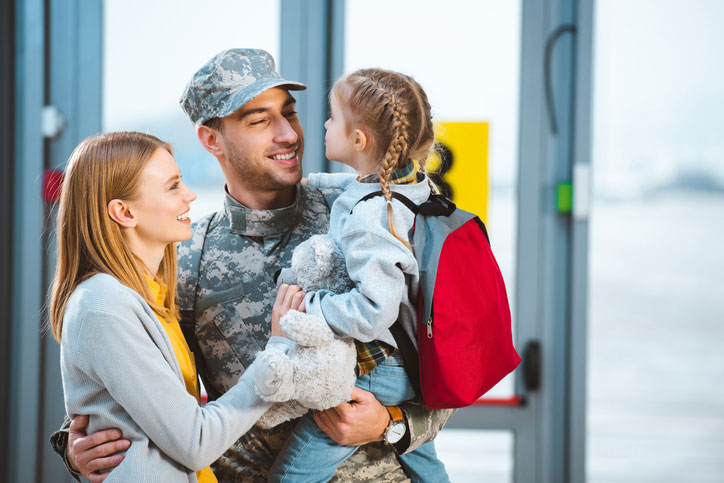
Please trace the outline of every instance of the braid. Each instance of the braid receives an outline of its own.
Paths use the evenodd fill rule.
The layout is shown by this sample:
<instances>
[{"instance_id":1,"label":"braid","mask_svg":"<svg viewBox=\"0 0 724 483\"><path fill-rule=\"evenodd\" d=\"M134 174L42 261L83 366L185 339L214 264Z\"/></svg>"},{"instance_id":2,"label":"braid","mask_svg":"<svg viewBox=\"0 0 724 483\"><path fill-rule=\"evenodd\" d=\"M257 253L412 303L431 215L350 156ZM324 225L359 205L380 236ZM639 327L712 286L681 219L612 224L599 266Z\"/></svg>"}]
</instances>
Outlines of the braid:
<instances>
[{"instance_id":1,"label":"braid","mask_svg":"<svg viewBox=\"0 0 724 483\"><path fill-rule=\"evenodd\" d=\"M423 90L415 80L406 75L381 69L361 69L350 74L336 82L332 92L341 99L346 112L348 135L352 126L360 126L370 134L371 148L374 155L379 161L378 168L381 189L386 200L387 220L389 232L402 243L411 248L408 241L399 236L395 228L392 204L392 192L390 186L390 180L394 172L413 160L417 160L423 169L425 160L434 141L434 135L429 103Z\"/></svg>"},{"instance_id":2,"label":"braid","mask_svg":"<svg viewBox=\"0 0 724 483\"><path fill-rule=\"evenodd\" d=\"M426 167L426 157L424 158L421 157L418 161L419 167L419 171L426 175L428 185L433 193L440 194L440 190L433 182L429 176L427 176Z\"/></svg>"},{"instance_id":3,"label":"braid","mask_svg":"<svg viewBox=\"0 0 724 483\"><path fill-rule=\"evenodd\" d=\"M408 248L411 249L410 243L399 235L396 229L394 221L394 215L391 201L392 199L392 192L389 185L389 179L393 171L393 163L385 162L380 170L379 175L381 189L386 200L386 215L388 228L391 234ZM387 160L392 159L388 157Z\"/></svg>"},{"instance_id":4,"label":"braid","mask_svg":"<svg viewBox=\"0 0 724 483\"><path fill-rule=\"evenodd\" d=\"M439 188L435 185L429 176L427 178L428 185L430 188L432 193L439 194L437 195L441 194L441 192Z\"/></svg>"},{"instance_id":5,"label":"braid","mask_svg":"<svg viewBox=\"0 0 724 483\"><path fill-rule=\"evenodd\" d=\"M389 184L389 180L392 174L398 167L401 161L406 159L409 148L409 116L407 111L398 100L395 92L392 92L382 87L379 87L387 101L392 117L392 138L379 170L380 183L383 194L387 201L386 206L386 211L388 227L391 234L408 248L412 249L411 244L399 235L395 227L393 210L391 201L392 199L392 193Z\"/></svg>"},{"instance_id":6,"label":"braid","mask_svg":"<svg viewBox=\"0 0 724 483\"><path fill-rule=\"evenodd\" d=\"M437 187L429 176L427 176L426 167L426 158L422 159L422 157L419 161L419 171L423 172L426 176L428 185L430 188L432 193L441 194L439 187ZM437 151L437 144L435 144L435 151Z\"/></svg>"},{"instance_id":7,"label":"braid","mask_svg":"<svg viewBox=\"0 0 724 483\"><path fill-rule=\"evenodd\" d=\"M413 78L407 78L415 95L415 99L417 102L419 121L418 135L414 144L418 152L413 153L413 158L418 160L419 165L419 170L426 174L426 161L432 150L435 144L434 139L434 130L431 113L431 108L426 95L419 84ZM428 175L427 181L430 188L433 193L441 194L439 188L434 184Z\"/></svg>"}]
</instances>

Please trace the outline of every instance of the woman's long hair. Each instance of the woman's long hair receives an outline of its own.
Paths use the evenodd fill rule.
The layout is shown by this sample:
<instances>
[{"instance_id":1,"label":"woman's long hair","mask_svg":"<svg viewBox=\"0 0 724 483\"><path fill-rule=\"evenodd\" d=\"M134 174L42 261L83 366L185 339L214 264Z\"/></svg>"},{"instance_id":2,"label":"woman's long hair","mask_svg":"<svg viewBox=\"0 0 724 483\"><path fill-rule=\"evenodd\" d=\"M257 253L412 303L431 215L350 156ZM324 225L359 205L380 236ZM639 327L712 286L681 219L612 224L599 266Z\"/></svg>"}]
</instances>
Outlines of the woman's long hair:
<instances>
[{"instance_id":1,"label":"woman's long hair","mask_svg":"<svg viewBox=\"0 0 724 483\"><path fill-rule=\"evenodd\" d=\"M65 173L57 218L57 263L50 296L50 323L55 340L61 341L64 312L71 294L80 283L95 274L104 273L112 276L141 295L155 312L169 321L176 317L175 292L177 265L175 243L167 245L156 279L169 287L162 307L153 298L145 276L148 271L138 257L134 255L124 240L120 226L108 215L108 204L112 199L133 200L144 168L157 149L163 149L172 154L171 146L151 135L135 132L114 132L87 138L76 147L69 159Z\"/></svg>"}]
</instances>

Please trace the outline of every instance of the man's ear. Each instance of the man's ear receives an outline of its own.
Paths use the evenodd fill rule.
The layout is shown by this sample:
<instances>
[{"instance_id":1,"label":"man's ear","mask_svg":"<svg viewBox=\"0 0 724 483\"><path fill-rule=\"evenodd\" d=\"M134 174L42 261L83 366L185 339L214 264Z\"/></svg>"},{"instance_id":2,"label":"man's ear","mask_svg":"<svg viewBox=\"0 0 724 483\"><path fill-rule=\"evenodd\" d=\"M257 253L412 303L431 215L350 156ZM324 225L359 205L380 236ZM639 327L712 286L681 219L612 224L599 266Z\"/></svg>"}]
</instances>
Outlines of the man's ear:
<instances>
[{"instance_id":1,"label":"man's ear","mask_svg":"<svg viewBox=\"0 0 724 483\"><path fill-rule=\"evenodd\" d=\"M136 226L137 220L131 210L129 205L125 201L118 199L113 199L108 204L107 208L110 218L123 228L132 228Z\"/></svg>"},{"instance_id":2,"label":"man's ear","mask_svg":"<svg viewBox=\"0 0 724 483\"><path fill-rule=\"evenodd\" d=\"M365 150L369 145L369 138L367 134L363 130L359 129L355 129L355 130L352 134L353 147L356 151L360 152Z\"/></svg>"},{"instance_id":3,"label":"man's ear","mask_svg":"<svg viewBox=\"0 0 724 483\"><path fill-rule=\"evenodd\" d=\"M216 130L204 125L197 127L197 136L203 147L213 155L217 157L223 155L223 151L220 145L220 133Z\"/></svg>"}]
</instances>

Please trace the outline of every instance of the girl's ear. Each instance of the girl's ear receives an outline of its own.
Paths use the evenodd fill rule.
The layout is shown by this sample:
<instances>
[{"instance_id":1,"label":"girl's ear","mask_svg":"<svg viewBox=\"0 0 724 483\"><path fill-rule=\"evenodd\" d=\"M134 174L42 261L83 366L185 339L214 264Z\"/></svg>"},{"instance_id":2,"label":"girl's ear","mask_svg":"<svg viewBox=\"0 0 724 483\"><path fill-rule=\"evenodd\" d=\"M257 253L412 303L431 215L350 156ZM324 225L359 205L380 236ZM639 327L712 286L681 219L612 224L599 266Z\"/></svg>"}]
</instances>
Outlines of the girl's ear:
<instances>
[{"instance_id":1,"label":"girl's ear","mask_svg":"<svg viewBox=\"0 0 724 483\"><path fill-rule=\"evenodd\" d=\"M123 228L132 228L136 226L137 220L132 212L130 207L125 201L118 199L113 199L108 204L107 208L110 218Z\"/></svg>"},{"instance_id":2,"label":"girl's ear","mask_svg":"<svg viewBox=\"0 0 724 483\"><path fill-rule=\"evenodd\" d=\"M354 129L356 130L352 133L353 147L356 151L360 152L365 150L369 145L369 138L367 134L363 130L359 129Z\"/></svg>"}]
</instances>

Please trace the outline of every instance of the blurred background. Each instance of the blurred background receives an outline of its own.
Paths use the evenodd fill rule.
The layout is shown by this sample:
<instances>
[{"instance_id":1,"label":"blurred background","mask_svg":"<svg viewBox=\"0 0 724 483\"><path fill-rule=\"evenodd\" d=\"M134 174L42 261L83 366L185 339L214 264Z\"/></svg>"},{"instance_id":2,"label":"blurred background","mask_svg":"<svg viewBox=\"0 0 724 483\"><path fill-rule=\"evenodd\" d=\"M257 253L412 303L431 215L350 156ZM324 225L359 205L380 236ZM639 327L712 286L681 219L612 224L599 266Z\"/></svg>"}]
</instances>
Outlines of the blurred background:
<instances>
[{"instance_id":1,"label":"blurred background","mask_svg":"<svg viewBox=\"0 0 724 483\"><path fill-rule=\"evenodd\" d=\"M42 331L46 291L53 268L53 183L76 143L93 133L125 129L149 132L171 143L187 184L200 195L191 212L192 220L222 207L224 180L215 158L202 149L177 102L189 77L216 52L231 47L261 47L275 56L283 76L308 83L310 90L296 94L307 141L305 172L339 169L323 159L323 128L328 90L337 77L360 67L378 66L409 73L425 87L438 122L486 122L485 159L462 162L485 162L486 176L464 187L485 195L485 215L493 248L504 274L512 309L516 345L525 362L475 406L460 410L435 441L453 482L724 482L724 101L724 63L718 53L724 42L724 2L717 0L387 0L206 0L2 0L0 10L0 130L2 215L7 225L0 238L0 383L1 481L70 482L46 441L64 414L56 341Z\"/></svg>"}]
</instances>

